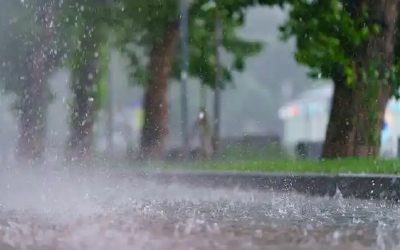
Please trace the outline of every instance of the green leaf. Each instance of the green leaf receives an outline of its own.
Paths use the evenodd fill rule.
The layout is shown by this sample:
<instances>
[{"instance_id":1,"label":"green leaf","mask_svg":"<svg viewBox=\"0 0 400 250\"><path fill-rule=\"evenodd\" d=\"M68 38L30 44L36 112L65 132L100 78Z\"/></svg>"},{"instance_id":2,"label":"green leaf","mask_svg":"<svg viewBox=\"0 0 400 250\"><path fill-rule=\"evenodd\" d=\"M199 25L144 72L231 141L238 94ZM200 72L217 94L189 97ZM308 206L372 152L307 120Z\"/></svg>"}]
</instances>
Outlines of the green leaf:
<instances>
[{"instance_id":1,"label":"green leaf","mask_svg":"<svg viewBox=\"0 0 400 250\"><path fill-rule=\"evenodd\" d=\"M381 29L379 25L375 24L374 25L373 23L372 28L373 33L377 35L378 34L379 34Z\"/></svg>"},{"instance_id":2,"label":"green leaf","mask_svg":"<svg viewBox=\"0 0 400 250\"><path fill-rule=\"evenodd\" d=\"M235 57L234 66L235 70L240 71L240 72L244 70L245 66L245 62L244 58L237 57L236 59Z\"/></svg>"}]
</instances>

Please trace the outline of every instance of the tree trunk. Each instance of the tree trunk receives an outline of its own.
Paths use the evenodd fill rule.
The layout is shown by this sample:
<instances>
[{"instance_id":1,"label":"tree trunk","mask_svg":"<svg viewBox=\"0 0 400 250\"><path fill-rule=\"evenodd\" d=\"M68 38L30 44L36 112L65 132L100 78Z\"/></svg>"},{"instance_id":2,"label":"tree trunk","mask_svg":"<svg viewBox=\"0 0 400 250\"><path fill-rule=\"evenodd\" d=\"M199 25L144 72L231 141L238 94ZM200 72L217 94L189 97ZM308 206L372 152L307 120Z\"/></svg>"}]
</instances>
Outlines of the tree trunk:
<instances>
[{"instance_id":1,"label":"tree trunk","mask_svg":"<svg viewBox=\"0 0 400 250\"><path fill-rule=\"evenodd\" d=\"M381 1L369 0L352 1L351 9L348 10L353 18L359 16L360 7L363 3L367 4L369 11L369 17L371 22L379 23L383 26L381 32L377 35L371 34L361 49L354 56L354 71L356 79L356 85L354 90L348 88L344 85L344 81L334 79L335 85L330 118L327 130L326 139L324 144L322 158L361 157L375 157L379 154L380 135L387 103L390 97L391 91L391 87L384 78L386 72L393 66L395 35L397 24L398 6L399 0L385 0ZM363 72L367 72L371 63L376 59L380 59L378 68L381 78L376 81L366 80L362 78Z\"/></svg>"},{"instance_id":2,"label":"tree trunk","mask_svg":"<svg viewBox=\"0 0 400 250\"><path fill-rule=\"evenodd\" d=\"M365 0L368 7L370 20L381 25L381 30L378 35L370 34L364 46L364 53L358 53L355 58L357 64L356 71L357 90L353 94L353 98L355 107L358 111L354 117L354 121L356 125L356 131L353 156L362 157L378 157L380 145L380 138L386 106L392 92L391 85L386 78L386 74L393 65L394 59L394 53L398 14L399 0L384 0L380 1L372 0ZM370 66L377 69L379 76L376 80L368 76L367 79L363 79L361 70L367 73ZM378 62L377 66L373 65L374 61Z\"/></svg>"},{"instance_id":3,"label":"tree trunk","mask_svg":"<svg viewBox=\"0 0 400 250\"><path fill-rule=\"evenodd\" d=\"M354 150L352 156L361 157L376 157L379 155L380 143L380 138L386 106L390 96L389 86L380 86L372 96L371 89L359 87L354 93L354 104L358 110L357 115L354 116L353 123L356 124L353 148Z\"/></svg>"},{"instance_id":4,"label":"tree trunk","mask_svg":"<svg viewBox=\"0 0 400 250\"><path fill-rule=\"evenodd\" d=\"M18 159L33 162L41 160L44 155L45 148L46 126L46 118L48 105L47 94L46 96L48 90L46 69L43 64L44 58L41 58L41 51L33 53L32 60L33 64L30 68L30 72L24 88L20 102L20 115L19 119L20 125L20 134L18 139L17 152Z\"/></svg>"},{"instance_id":5,"label":"tree trunk","mask_svg":"<svg viewBox=\"0 0 400 250\"><path fill-rule=\"evenodd\" d=\"M87 77L96 75L97 66L96 68L96 61L91 61L79 68L79 72L77 72L76 81L73 85L72 89L74 97L74 102L71 114L70 134L67 146L67 151L66 155L69 160L76 160L81 161L92 155L93 129L95 118L95 107L94 102L93 89L96 84L93 77Z\"/></svg>"},{"instance_id":6,"label":"tree trunk","mask_svg":"<svg viewBox=\"0 0 400 250\"><path fill-rule=\"evenodd\" d=\"M52 54L50 43L54 32L53 3L47 3L43 9L43 13L38 13L38 20L42 26L42 32L38 38L28 61L29 67L29 71L28 76L25 80L24 88L20 97L19 103L20 115L19 119L20 133L17 145L17 159L31 162L35 162L42 159L45 151L46 123L47 110L49 102L50 95L48 87L47 78L51 70Z\"/></svg>"},{"instance_id":7,"label":"tree trunk","mask_svg":"<svg viewBox=\"0 0 400 250\"><path fill-rule=\"evenodd\" d=\"M174 53L176 45L178 29L178 21L167 23L162 39L154 43L150 55L150 61L149 65L150 79L144 95L143 105L144 109L144 116L145 116L141 139L141 150L139 158L143 160L156 159L162 159L164 152L164 141L167 134L167 127L168 105L167 98L168 80L172 67Z\"/></svg>"},{"instance_id":8,"label":"tree trunk","mask_svg":"<svg viewBox=\"0 0 400 250\"><path fill-rule=\"evenodd\" d=\"M66 150L66 157L68 161L82 161L89 160L93 154L92 150L93 138L93 129L95 121L97 95L96 94L97 81L99 80L100 64L100 60L99 56L95 56L101 41L98 41L95 33L100 31L96 29L92 31L91 35L82 37L81 39L80 52L82 57L72 70L72 80L73 104L71 112L71 117L70 132Z\"/></svg>"},{"instance_id":9,"label":"tree trunk","mask_svg":"<svg viewBox=\"0 0 400 250\"><path fill-rule=\"evenodd\" d=\"M326 133L325 141L323 146L322 157L324 159L333 159L346 157L352 155L354 148L353 150L354 133L355 135L353 120L353 111L348 107L352 107L352 97L354 90L346 86L343 77L339 77L334 80L334 90L331 102L331 107L329 120Z\"/></svg>"}]
</instances>

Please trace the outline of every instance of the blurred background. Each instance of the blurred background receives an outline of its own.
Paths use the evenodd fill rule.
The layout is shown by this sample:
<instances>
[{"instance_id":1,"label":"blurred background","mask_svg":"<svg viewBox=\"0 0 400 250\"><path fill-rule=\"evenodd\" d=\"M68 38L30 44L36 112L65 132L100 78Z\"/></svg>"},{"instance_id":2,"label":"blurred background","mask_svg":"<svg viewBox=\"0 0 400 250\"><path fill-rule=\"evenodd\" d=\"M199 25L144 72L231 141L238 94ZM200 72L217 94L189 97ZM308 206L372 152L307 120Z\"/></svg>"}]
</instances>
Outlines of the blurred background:
<instances>
[{"instance_id":1,"label":"blurred background","mask_svg":"<svg viewBox=\"0 0 400 250\"><path fill-rule=\"evenodd\" d=\"M208 159L216 150L218 158L235 159L285 159L302 156L306 144L308 151L305 157L318 158L324 138L330 110L330 101L333 91L331 81L308 78L308 69L297 64L294 58L295 40L282 41L279 29L288 17L283 7L245 7L240 18L222 11L206 2L201 5L200 13L193 14L192 8L197 2L178 7L178 3L115 3L59 1L33 1L1 0L0 27L0 59L1 63L0 76L2 92L0 101L1 139L3 157L36 160L44 155L75 159L111 154L114 158L134 160L145 158L174 160L197 157L201 154ZM394 156L397 146L392 140L382 144L382 154ZM396 120L393 114L388 112L384 129L390 127ZM188 11L180 20L176 19L177 11ZM395 139L395 132L388 133L381 135Z\"/></svg>"}]
</instances>

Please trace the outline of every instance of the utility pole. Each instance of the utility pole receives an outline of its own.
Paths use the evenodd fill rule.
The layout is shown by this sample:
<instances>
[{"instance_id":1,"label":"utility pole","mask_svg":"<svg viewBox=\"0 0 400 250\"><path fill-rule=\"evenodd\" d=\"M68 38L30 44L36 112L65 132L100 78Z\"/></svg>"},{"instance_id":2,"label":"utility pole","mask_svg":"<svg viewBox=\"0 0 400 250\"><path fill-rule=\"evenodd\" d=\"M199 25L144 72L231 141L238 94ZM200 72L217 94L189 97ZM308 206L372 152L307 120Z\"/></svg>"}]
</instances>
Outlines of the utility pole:
<instances>
[{"instance_id":1,"label":"utility pole","mask_svg":"<svg viewBox=\"0 0 400 250\"><path fill-rule=\"evenodd\" d=\"M188 159L189 153L189 142L188 119L188 109L187 90L188 68L188 10L189 0L179 0L180 25L179 29L180 39L180 61L181 73L180 77L181 85L181 108L182 130L182 147L184 159Z\"/></svg>"},{"instance_id":2,"label":"utility pole","mask_svg":"<svg viewBox=\"0 0 400 250\"><path fill-rule=\"evenodd\" d=\"M200 89L199 103L199 107L202 108L207 109L207 90L204 84L201 84Z\"/></svg>"},{"instance_id":3,"label":"utility pole","mask_svg":"<svg viewBox=\"0 0 400 250\"><path fill-rule=\"evenodd\" d=\"M221 108L221 86L222 82L221 59L222 35L222 22L218 8L216 5L215 10L215 49L216 61L215 78L214 101L214 126L213 130L214 134L213 136L214 142L214 156L218 156L219 152L220 132Z\"/></svg>"},{"instance_id":4,"label":"utility pole","mask_svg":"<svg viewBox=\"0 0 400 250\"><path fill-rule=\"evenodd\" d=\"M106 126L107 148L107 156L112 157L114 156L114 146L113 139L114 129L113 122L114 118L113 109L113 93L112 78L111 57L111 49L109 46L107 49L108 64L107 83L107 122Z\"/></svg>"}]
</instances>

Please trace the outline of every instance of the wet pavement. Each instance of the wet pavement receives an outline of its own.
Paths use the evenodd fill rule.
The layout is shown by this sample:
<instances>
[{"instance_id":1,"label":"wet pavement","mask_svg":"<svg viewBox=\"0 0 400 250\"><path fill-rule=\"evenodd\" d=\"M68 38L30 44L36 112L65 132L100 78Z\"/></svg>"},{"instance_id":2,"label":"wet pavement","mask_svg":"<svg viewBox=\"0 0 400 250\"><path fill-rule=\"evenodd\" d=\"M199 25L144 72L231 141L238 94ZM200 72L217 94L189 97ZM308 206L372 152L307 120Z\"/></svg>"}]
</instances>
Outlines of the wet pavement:
<instances>
[{"instance_id":1,"label":"wet pavement","mask_svg":"<svg viewBox=\"0 0 400 250\"><path fill-rule=\"evenodd\" d=\"M72 167L44 167L42 168L4 168L0 170L0 249L41 249L101 250L116 249L154 250L247 249L321 249L325 250L334 249L396 249L400 242L400 207L391 203L342 199L339 189L334 198L316 198L290 193L274 193L216 188L195 188L177 184L165 185L134 178L122 178L117 170L96 169Z\"/></svg>"}]
</instances>

